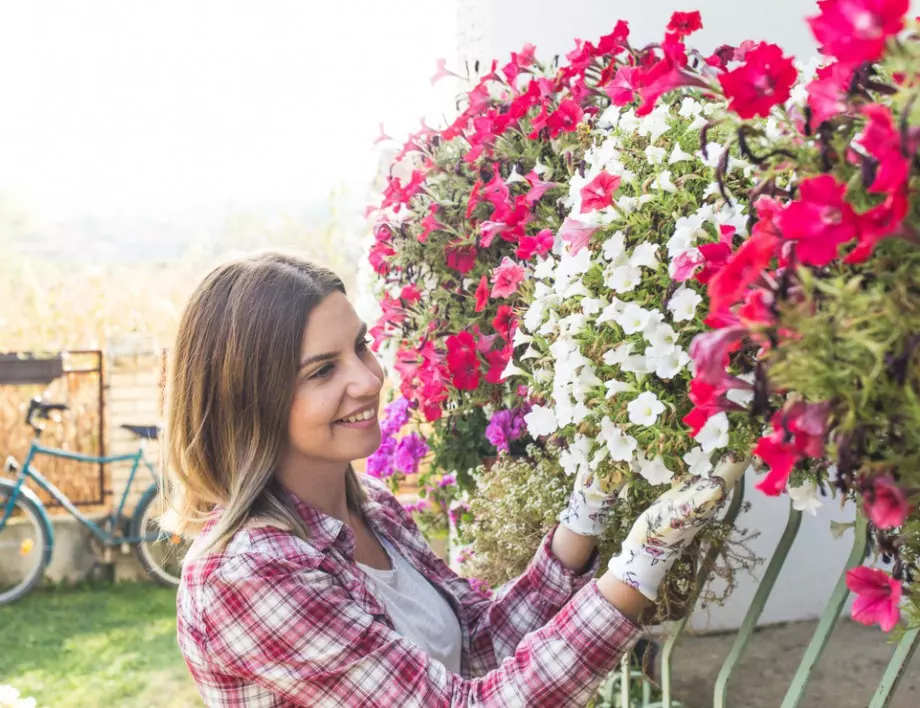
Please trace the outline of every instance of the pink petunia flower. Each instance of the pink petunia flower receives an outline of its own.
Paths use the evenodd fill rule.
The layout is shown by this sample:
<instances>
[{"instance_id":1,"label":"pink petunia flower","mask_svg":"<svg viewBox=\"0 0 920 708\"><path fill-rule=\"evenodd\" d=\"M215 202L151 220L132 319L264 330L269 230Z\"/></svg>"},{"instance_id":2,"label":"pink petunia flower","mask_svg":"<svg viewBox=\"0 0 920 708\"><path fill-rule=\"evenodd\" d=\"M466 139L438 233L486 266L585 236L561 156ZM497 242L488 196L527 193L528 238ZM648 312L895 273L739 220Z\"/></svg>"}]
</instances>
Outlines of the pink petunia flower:
<instances>
[{"instance_id":1,"label":"pink petunia flower","mask_svg":"<svg viewBox=\"0 0 920 708\"><path fill-rule=\"evenodd\" d=\"M852 618L859 623L869 626L878 623L881 629L886 632L891 631L899 620L899 604L902 594L901 583L882 570L859 566L848 571L846 577L846 585L857 597L852 607Z\"/></svg>"},{"instance_id":2,"label":"pink petunia flower","mask_svg":"<svg viewBox=\"0 0 920 708\"><path fill-rule=\"evenodd\" d=\"M525 277L526 269L506 256L502 260L501 264L493 271L492 279L493 287L491 293L491 298L505 298L515 293Z\"/></svg>"},{"instance_id":3,"label":"pink petunia flower","mask_svg":"<svg viewBox=\"0 0 920 708\"><path fill-rule=\"evenodd\" d=\"M902 526L910 510L910 506L903 491L889 474L873 479L870 488L864 496L864 509L866 514L875 526L881 529L890 529Z\"/></svg>"}]
</instances>

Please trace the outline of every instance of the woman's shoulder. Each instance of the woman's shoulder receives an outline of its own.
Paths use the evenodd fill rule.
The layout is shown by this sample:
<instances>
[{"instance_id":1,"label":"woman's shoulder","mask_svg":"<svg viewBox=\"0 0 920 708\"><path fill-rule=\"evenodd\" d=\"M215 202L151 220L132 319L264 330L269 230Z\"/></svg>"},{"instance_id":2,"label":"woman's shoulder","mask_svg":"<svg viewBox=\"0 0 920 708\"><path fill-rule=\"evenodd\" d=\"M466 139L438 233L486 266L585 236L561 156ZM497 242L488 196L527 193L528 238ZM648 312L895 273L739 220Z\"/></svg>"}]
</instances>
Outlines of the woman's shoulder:
<instances>
[{"instance_id":1,"label":"woman's shoulder","mask_svg":"<svg viewBox=\"0 0 920 708\"><path fill-rule=\"evenodd\" d=\"M323 555L308 542L276 522L256 518L252 519L232 536L222 549L208 548L207 531L197 538L189 550L183 569L183 581L190 584L204 584L216 580L241 581L249 577L298 571L320 565Z\"/></svg>"}]
</instances>

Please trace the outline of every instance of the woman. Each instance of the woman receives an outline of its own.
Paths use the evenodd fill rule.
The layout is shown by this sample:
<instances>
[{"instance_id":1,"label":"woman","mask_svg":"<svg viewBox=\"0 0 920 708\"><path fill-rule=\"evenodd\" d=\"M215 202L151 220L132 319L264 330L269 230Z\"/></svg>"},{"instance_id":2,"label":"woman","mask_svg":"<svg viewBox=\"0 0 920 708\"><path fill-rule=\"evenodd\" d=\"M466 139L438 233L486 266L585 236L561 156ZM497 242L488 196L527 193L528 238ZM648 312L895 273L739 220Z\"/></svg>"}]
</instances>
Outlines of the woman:
<instances>
[{"instance_id":1,"label":"woman","mask_svg":"<svg viewBox=\"0 0 920 708\"><path fill-rule=\"evenodd\" d=\"M474 590L433 554L411 518L382 484L354 473L350 461L370 455L381 442L377 414L384 375L367 344L367 330L350 305L340 280L327 270L286 254L263 254L218 267L201 282L182 315L170 378L167 437L171 509L163 525L196 539L185 563L177 601L179 645L207 706L462 706L583 705L640 632L636 620L656 596L658 586L682 547L717 509L732 479L699 480L670 491L639 520L620 554L597 581L596 540L612 502L609 496L580 479L561 524L547 535L526 572L490 599Z\"/></svg>"}]
</instances>

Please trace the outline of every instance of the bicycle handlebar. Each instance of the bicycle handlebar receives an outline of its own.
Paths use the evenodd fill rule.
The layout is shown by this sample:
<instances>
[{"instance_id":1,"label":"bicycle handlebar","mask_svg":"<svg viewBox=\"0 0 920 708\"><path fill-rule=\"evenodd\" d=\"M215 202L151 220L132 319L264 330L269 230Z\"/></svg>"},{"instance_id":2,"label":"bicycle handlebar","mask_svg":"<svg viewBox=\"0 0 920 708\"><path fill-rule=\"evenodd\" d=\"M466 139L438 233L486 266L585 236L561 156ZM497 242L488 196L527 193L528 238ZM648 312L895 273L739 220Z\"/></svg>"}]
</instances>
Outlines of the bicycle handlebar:
<instances>
[{"instance_id":1,"label":"bicycle handlebar","mask_svg":"<svg viewBox=\"0 0 920 708\"><path fill-rule=\"evenodd\" d=\"M26 423L32 427L37 433L42 427L34 422L34 416L37 414L40 419L47 420L50 412L68 410L68 405L63 403L45 403L38 397L31 399L26 417Z\"/></svg>"}]
</instances>

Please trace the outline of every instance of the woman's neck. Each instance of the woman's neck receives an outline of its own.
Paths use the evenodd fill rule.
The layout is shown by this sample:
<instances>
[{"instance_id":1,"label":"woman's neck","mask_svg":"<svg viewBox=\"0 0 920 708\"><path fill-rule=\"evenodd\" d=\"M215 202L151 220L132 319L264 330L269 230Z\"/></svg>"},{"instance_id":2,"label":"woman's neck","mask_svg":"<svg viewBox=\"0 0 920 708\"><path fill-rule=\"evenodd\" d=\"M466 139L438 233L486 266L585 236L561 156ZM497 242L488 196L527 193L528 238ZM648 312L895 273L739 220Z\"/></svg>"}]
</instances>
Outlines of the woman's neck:
<instances>
[{"instance_id":1,"label":"woman's neck","mask_svg":"<svg viewBox=\"0 0 920 708\"><path fill-rule=\"evenodd\" d=\"M347 464L336 469L321 469L316 466L299 470L289 465L282 469L278 475L279 482L310 507L350 525L350 518L346 490L346 481L349 465Z\"/></svg>"}]
</instances>

